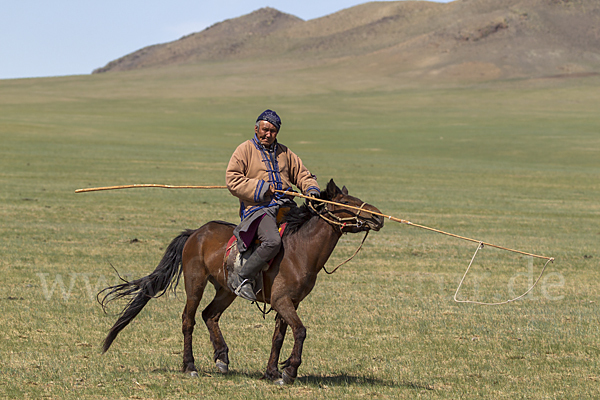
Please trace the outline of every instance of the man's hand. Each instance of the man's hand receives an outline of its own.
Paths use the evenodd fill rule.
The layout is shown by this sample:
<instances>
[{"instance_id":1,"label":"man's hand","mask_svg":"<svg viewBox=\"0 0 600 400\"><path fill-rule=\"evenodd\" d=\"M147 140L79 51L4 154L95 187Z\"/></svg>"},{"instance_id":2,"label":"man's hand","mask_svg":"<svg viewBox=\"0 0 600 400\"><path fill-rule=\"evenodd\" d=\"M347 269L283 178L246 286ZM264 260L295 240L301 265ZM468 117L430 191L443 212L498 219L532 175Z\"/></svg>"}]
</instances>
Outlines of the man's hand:
<instances>
[{"instance_id":1,"label":"man's hand","mask_svg":"<svg viewBox=\"0 0 600 400\"><path fill-rule=\"evenodd\" d=\"M273 185L269 185L269 187L267 191L265 192L265 196L273 196L275 193L275 189Z\"/></svg>"},{"instance_id":2,"label":"man's hand","mask_svg":"<svg viewBox=\"0 0 600 400\"><path fill-rule=\"evenodd\" d=\"M320 198L320 194L315 191L311 191L307 193L308 196L314 198Z\"/></svg>"}]
</instances>

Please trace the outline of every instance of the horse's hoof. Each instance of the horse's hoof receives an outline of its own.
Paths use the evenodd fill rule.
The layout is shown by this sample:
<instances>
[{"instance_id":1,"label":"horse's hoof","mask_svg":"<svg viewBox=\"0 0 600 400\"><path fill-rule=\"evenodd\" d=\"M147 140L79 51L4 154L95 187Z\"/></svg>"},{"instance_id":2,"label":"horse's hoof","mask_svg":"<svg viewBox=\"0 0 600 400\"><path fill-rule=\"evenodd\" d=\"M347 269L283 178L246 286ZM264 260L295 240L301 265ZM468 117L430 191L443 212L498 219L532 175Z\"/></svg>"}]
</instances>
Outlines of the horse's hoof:
<instances>
[{"instance_id":1,"label":"horse's hoof","mask_svg":"<svg viewBox=\"0 0 600 400\"><path fill-rule=\"evenodd\" d=\"M276 385L279 386L284 386L286 385L283 379L281 378L278 379L272 382Z\"/></svg>"},{"instance_id":2,"label":"horse's hoof","mask_svg":"<svg viewBox=\"0 0 600 400\"><path fill-rule=\"evenodd\" d=\"M284 371L282 371L282 377L274 381L275 384L279 386L292 385L294 384L295 378L294 378L290 376Z\"/></svg>"},{"instance_id":3,"label":"horse's hoof","mask_svg":"<svg viewBox=\"0 0 600 400\"><path fill-rule=\"evenodd\" d=\"M217 368L221 374L227 374L228 372L228 364L227 364L220 360L216 360L215 364Z\"/></svg>"},{"instance_id":4,"label":"horse's hoof","mask_svg":"<svg viewBox=\"0 0 600 400\"><path fill-rule=\"evenodd\" d=\"M190 377L194 378L198 378L199 376L197 371L192 371L189 373Z\"/></svg>"},{"instance_id":5,"label":"horse's hoof","mask_svg":"<svg viewBox=\"0 0 600 400\"><path fill-rule=\"evenodd\" d=\"M285 370L283 370L282 373L282 378L285 382L286 384L290 385L294 384L296 378L291 376L287 374Z\"/></svg>"}]
</instances>

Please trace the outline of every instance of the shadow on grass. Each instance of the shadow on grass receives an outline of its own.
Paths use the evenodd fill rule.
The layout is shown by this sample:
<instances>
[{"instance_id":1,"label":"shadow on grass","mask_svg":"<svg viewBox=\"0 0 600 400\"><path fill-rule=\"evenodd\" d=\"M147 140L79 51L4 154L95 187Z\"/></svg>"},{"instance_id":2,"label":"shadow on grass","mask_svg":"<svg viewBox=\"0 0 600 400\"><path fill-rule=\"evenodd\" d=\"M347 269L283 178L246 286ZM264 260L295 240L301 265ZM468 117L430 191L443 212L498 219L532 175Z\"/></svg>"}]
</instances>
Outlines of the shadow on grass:
<instances>
[{"instance_id":1,"label":"shadow on grass","mask_svg":"<svg viewBox=\"0 0 600 400\"><path fill-rule=\"evenodd\" d=\"M335 387L346 386L380 386L394 388L402 388L420 390L436 390L432 384L406 381L399 382L358 375L350 375L342 373L340 374L326 376L320 375L302 375L296 379L296 384L318 387L327 386ZM207 369L201 368L197 371L200 377L213 377L216 379L233 379L238 378L260 380L264 379L263 373L258 371L250 372L238 371L234 369L230 370L227 374L221 374L215 369ZM192 379L189 374L170 368L157 368L150 371L153 373L178 373Z\"/></svg>"},{"instance_id":2,"label":"shadow on grass","mask_svg":"<svg viewBox=\"0 0 600 400\"><path fill-rule=\"evenodd\" d=\"M370 377L344 374L340 374L327 376L315 375L302 375L296 379L296 384L318 387L327 386L337 387L342 386L380 386L394 388L405 388L419 390L434 390L433 385L425 383L413 382L397 382ZM221 379L234 378L242 378L259 380L263 379L263 374L259 372L246 372L230 370L228 374L223 375L216 371L198 370L200 376L209 376Z\"/></svg>"},{"instance_id":3,"label":"shadow on grass","mask_svg":"<svg viewBox=\"0 0 600 400\"><path fill-rule=\"evenodd\" d=\"M320 386L324 385L331 386L345 386L349 385L354 386L373 386L396 387L401 387L415 389L419 389L434 390L432 385L415 382L397 382L370 377L344 374L339 374L337 375L324 376L310 375L300 376L296 381L311 386Z\"/></svg>"}]
</instances>

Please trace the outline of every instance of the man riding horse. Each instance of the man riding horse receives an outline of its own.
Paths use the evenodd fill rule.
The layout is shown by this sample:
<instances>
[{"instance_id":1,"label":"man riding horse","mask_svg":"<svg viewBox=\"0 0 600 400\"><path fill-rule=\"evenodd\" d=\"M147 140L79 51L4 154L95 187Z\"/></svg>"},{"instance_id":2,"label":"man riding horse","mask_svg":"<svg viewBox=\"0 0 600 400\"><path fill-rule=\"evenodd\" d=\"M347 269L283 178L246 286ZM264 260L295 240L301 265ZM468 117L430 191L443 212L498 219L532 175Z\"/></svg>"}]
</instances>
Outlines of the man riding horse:
<instances>
[{"instance_id":1,"label":"man riding horse","mask_svg":"<svg viewBox=\"0 0 600 400\"><path fill-rule=\"evenodd\" d=\"M107 351L117 336L141 311L150 300L176 288L182 276L185 283L186 301L182 317L183 349L182 371L198 377L193 350L193 336L197 311L208 283L215 287L214 298L201 313L210 335L215 366L222 374L229 371L229 350L219 326L220 317L238 296L255 301L258 289L262 286L261 301L276 311L275 325L270 354L264 377L279 385L293 384L298 375L306 333L306 328L297 312L298 306L311 292L321 271L344 233L356 233L382 229L384 220L379 209L349 194L346 187L340 188L330 179L326 189L321 192L314 177L304 166L301 160L286 147L275 141L282 122L274 111L266 110L257 120L254 138L240 145L233 154L227 169L227 183L231 192L240 199L242 221L238 226L222 221L210 221L196 230L186 230L172 240L154 271L145 277L108 287L97 295L102 306L115 299L130 299L104 340L103 351ZM276 225L277 210L296 204L283 195L294 185L307 195L318 195L325 204L317 209L308 204L289 211L287 232L280 241ZM292 331L294 343L289 357L280 364L280 355L288 326ZM231 236L239 237L238 250L246 251L242 258L246 261L239 264L240 257L225 251L232 246ZM273 266L256 279L256 275L266 266L263 262L275 256ZM234 273L223 273L225 258L237 260L228 270ZM253 236L258 236L262 243L254 253ZM285 251L278 252L283 243Z\"/></svg>"},{"instance_id":2,"label":"man riding horse","mask_svg":"<svg viewBox=\"0 0 600 400\"><path fill-rule=\"evenodd\" d=\"M276 138L281 126L281 119L273 110L266 110L257 118L254 130L254 137L238 146L231 157L226 172L226 183L229 190L240 202L240 213L241 221L234 231L237 241L237 246L240 253L248 251L255 236L261 243L245 261L238 273L233 276L231 288L238 296L251 301L257 301L254 289L254 278L265 267L265 263L275 257L280 250L281 242L277 224L277 216L280 208L296 206L295 202L274 190L290 190L292 184L301 190L304 195L318 197L321 193L316 179L303 164L301 159L287 147L279 143Z\"/></svg>"}]
</instances>

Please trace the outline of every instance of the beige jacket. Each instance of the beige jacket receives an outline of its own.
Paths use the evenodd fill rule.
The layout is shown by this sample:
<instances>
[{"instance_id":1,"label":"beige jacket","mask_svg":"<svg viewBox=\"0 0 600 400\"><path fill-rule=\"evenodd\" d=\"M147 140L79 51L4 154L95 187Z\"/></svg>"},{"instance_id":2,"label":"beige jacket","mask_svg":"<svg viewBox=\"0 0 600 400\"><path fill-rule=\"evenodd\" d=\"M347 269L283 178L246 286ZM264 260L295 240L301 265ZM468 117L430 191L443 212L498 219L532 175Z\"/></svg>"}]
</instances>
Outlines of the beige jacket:
<instances>
[{"instance_id":1,"label":"beige jacket","mask_svg":"<svg viewBox=\"0 0 600 400\"><path fill-rule=\"evenodd\" d=\"M229 162L226 173L226 183L230 192L240 200L240 215L242 220L257 210L276 205L276 197L270 196L264 197L271 183L276 189L283 190L291 189L293 184L306 195L311 194L320 194L320 190L316 179L303 164L300 158L285 146L276 141L268 150L255 138L240 144L234 152Z\"/></svg>"}]
</instances>

